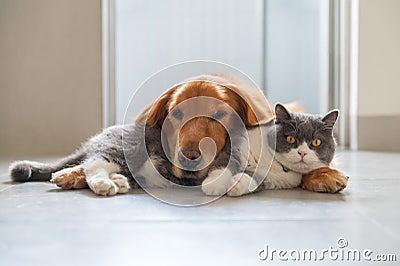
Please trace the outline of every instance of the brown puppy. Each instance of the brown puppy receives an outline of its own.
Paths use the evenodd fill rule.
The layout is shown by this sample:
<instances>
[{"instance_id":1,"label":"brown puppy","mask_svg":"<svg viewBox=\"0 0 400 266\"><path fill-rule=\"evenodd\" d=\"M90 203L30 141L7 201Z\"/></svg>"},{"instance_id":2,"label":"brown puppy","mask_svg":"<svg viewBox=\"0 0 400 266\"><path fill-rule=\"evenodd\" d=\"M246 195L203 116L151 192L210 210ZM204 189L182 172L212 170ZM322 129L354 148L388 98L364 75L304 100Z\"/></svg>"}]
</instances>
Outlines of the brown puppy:
<instances>
[{"instance_id":1,"label":"brown puppy","mask_svg":"<svg viewBox=\"0 0 400 266\"><path fill-rule=\"evenodd\" d=\"M190 176L195 174L197 178L203 178L207 175L209 168L224 146L230 130L239 125L235 125L235 117L239 116L245 127L259 126L272 120L273 116L265 97L260 91L251 88L229 77L218 75L206 75L193 78L175 86L163 94L150 106L143 111L137 118L137 122L144 122L151 127L155 125L163 127L168 145L173 174L178 178Z\"/></svg>"}]
</instances>

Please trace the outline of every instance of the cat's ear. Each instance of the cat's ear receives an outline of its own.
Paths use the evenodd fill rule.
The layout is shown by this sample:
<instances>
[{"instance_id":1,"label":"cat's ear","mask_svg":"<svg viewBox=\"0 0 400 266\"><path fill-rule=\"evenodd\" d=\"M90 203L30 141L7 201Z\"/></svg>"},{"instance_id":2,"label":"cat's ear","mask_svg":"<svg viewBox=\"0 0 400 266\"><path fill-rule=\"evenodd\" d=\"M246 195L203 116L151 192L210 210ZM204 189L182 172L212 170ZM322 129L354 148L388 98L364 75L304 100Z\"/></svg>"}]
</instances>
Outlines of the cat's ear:
<instances>
[{"instance_id":1,"label":"cat's ear","mask_svg":"<svg viewBox=\"0 0 400 266\"><path fill-rule=\"evenodd\" d=\"M339 114L339 110L335 110L337 109L331 111L322 118L322 121L326 124L333 127L338 118Z\"/></svg>"},{"instance_id":2,"label":"cat's ear","mask_svg":"<svg viewBox=\"0 0 400 266\"><path fill-rule=\"evenodd\" d=\"M276 104L275 108L276 122L278 123L282 121L289 120L293 119L292 118L289 112L283 105L278 103L279 104Z\"/></svg>"}]
</instances>

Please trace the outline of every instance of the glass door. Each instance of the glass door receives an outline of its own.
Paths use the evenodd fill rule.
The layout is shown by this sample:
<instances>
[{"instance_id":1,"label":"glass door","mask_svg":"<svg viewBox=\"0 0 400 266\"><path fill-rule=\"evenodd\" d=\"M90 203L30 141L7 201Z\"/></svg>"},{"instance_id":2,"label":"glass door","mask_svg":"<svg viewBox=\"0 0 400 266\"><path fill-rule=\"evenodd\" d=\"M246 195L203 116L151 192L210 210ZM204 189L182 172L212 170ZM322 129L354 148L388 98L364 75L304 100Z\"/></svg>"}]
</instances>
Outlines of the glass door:
<instances>
[{"instance_id":1,"label":"glass door","mask_svg":"<svg viewBox=\"0 0 400 266\"><path fill-rule=\"evenodd\" d=\"M310 112L324 112L328 110L329 96L329 0L217 0L188 1L174 0L137 0L131 1L115 0L115 123L122 123L125 109L132 94L150 75L170 65L190 60L208 60L217 61L234 66L248 75L264 90L271 104L297 101ZM146 96L142 96L141 102L151 102Z\"/></svg>"}]
</instances>

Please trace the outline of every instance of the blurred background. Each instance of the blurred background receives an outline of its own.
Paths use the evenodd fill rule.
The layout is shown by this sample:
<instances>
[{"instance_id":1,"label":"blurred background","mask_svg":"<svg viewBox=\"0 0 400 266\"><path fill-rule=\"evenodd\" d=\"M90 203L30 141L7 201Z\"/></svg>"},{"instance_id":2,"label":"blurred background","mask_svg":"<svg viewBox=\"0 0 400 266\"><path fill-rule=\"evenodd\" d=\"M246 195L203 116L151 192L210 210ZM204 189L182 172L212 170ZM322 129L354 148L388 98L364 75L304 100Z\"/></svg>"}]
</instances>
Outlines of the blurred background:
<instances>
[{"instance_id":1,"label":"blurred background","mask_svg":"<svg viewBox=\"0 0 400 266\"><path fill-rule=\"evenodd\" d=\"M271 104L298 100L309 112L323 113L332 108L340 108L341 116L337 134L341 147L365 150L400 151L400 142L396 140L400 127L400 66L400 1L396 0L213 0L193 1L171 0L84 0L0 0L0 156L7 157L62 155L72 152L82 141L109 125L121 123L130 96L144 80L154 73L170 65L190 60L212 60L232 65L250 76L266 94Z\"/></svg>"}]
</instances>

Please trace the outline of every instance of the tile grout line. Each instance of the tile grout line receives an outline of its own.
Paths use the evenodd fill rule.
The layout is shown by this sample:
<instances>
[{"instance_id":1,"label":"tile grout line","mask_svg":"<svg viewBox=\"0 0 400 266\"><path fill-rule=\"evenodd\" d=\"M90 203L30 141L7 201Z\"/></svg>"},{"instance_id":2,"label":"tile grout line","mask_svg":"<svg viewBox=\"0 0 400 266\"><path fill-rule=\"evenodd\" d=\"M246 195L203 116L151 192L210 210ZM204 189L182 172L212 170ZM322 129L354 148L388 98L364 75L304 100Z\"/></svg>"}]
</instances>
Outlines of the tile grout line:
<instances>
[{"instance_id":1,"label":"tile grout line","mask_svg":"<svg viewBox=\"0 0 400 266\"><path fill-rule=\"evenodd\" d=\"M5 181L1 179L6 178L10 180L12 179L9 178L9 174L7 173L1 173L0 176L0 181ZM2 192L16 185L14 183L13 185L9 185L1 189L0 188L0 192Z\"/></svg>"},{"instance_id":2,"label":"tile grout line","mask_svg":"<svg viewBox=\"0 0 400 266\"><path fill-rule=\"evenodd\" d=\"M12 185L6 187L2 189L0 189L0 192L2 192L10 188L16 186L14 185L16 184Z\"/></svg>"}]
</instances>

